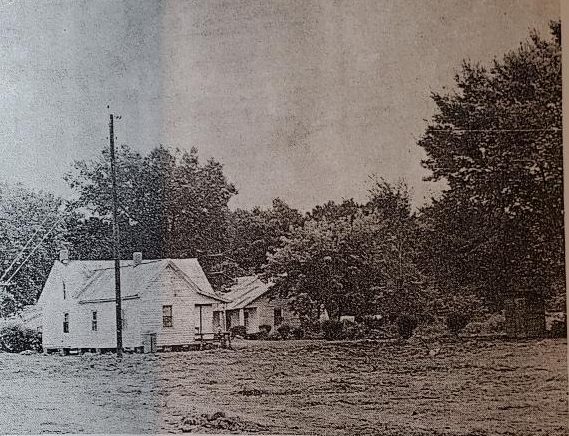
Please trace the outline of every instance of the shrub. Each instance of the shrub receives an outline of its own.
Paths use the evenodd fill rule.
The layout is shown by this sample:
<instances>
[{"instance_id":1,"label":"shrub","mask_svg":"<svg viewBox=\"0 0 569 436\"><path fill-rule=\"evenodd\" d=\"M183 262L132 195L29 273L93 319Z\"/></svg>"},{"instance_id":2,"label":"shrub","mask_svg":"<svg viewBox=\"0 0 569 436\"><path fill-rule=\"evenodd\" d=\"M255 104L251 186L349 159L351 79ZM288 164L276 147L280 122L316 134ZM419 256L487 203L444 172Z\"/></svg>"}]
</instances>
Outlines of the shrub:
<instances>
[{"instance_id":1,"label":"shrub","mask_svg":"<svg viewBox=\"0 0 569 436\"><path fill-rule=\"evenodd\" d=\"M35 330L26 328L22 326L15 325L13 326L6 326L0 329L0 349L6 352L18 353L27 350L41 351L42 347L41 333Z\"/></svg>"},{"instance_id":2,"label":"shrub","mask_svg":"<svg viewBox=\"0 0 569 436\"><path fill-rule=\"evenodd\" d=\"M298 328L293 328L291 333L294 338L298 340L304 338L304 333L305 335L304 329L297 327Z\"/></svg>"},{"instance_id":3,"label":"shrub","mask_svg":"<svg viewBox=\"0 0 569 436\"><path fill-rule=\"evenodd\" d=\"M378 318L370 316L365 316L362 320L364 326L369 330L382 330L385 324L385 320L382 318Z\"/></svg>"},{"instance_id":4,"label":"shrub","mask_svg":"<svg viewBox=\"0 0 569 436\"><path fill-rule=\"evenodd\" d=\"M469 321L468 316L464 314L457 312L451 312L446 318L446 325L449 331L454 335L458 335L460 331L462 331L467 325Z\"/></svg>"},{"instance_id":5,"label":"shrub","mask_svg":"<svg viewBox=\"0 0 569 436\"><path fill-rule=\"evenodd\" d=\"M341 337L342 339L351 340L361 339L367 336L367 329L363 323L362 324L350 321L343 321L342 332Z\"/></svg>"},{"instance_id":6,"label":"shrub","mask_svg":"<svg viewBox=\"0 0 569 436\"><path fill-rule=\"evenodd\" d=\"M463 329L463 333L474 335L497 335L504 333L505 318L502 313L495 313L480 319L476 321L472 321Z\"/></svg>"},{"instance_id":7,"label":"shrub","mask_svg":"<svg viewBox=\"0 0 569 436\"><path fill-rule=\"evenodd\" d=\"M321 323L321 329L324 335L324 338L328 340L337 340L342 338L344 325L343 326L343 322L335 320L326 320Z\"/></svg>"},{"instance_id":8,"label":"shrub","mask_svg":"<svg viewBox=\"0 0 569 436\"><path fill-rule=\"evenodd\" d=\"M259 332L247 334L246 339L253 340L263 340L268 338L268 334L264 331L259 331Z\"/></svg>"},{"instance_id":9,"label":"shrub","mask_svg":"<svg viewBox=\"0 0 569 436\"><path fill-rule=\"evenodd\" d=\"M272 326L267 324L264 324L259 326L259 330L260 332L264 332L268 335L271 332Z\"/></svg>"},{"instance_id":10,"label":"shrub","mask_svg":"<svg viewBox=\"0 0 569 436\"><path fill-rule=\"evenodd\" d=\"M304 338L318 338L320 334L321 330L321 324L319 320L307 319L301 319L301 328L304 332Z\"/></svg>"},{"instance_id":11,"label":"shrub","mask_svg":"<svg viewBox=\"0 0 569 436\"><path fill-rule=\"evenodd\" d=\"M551 327L549 331L549 333L550 337L557 338L566 338L567 336L567 323L566 319L556 319L551 322Z\"/></svg>"},{"instance_id":12,"label":"shrub","mask_svg":"<svg viewBox=\"0 0 569 436\"><path fill-rule=\"evenodd\" d=\"M288 338L291 332L291 327L287 324L282 324L277 327L277 330L281 338L285 340Z\"/></svg>"},{"instance_id":13,"label":"shrub","mask_svg":"<svg viewBox=\"0 0 569 436\"><path fill-rule=\"evenodd\" d=\"M403 314L398 317L396 322L398 330L400 337L404 339L408 339L412 336L414 331L417 327L418 323L416 318L414 316Z\"/></svg>"},{"instance_id":14,"label":"shrub","mask_svg":"<svg viewBox=\"0 0 569 436\"><path fill-rule=\"evenodd\" d=\"M247 335L246 331L246 327L241 325L237 325L239 326L234 326L230 328L231 337L235 337L237 336L245 338Z\"/></svg>"}]
</instances>

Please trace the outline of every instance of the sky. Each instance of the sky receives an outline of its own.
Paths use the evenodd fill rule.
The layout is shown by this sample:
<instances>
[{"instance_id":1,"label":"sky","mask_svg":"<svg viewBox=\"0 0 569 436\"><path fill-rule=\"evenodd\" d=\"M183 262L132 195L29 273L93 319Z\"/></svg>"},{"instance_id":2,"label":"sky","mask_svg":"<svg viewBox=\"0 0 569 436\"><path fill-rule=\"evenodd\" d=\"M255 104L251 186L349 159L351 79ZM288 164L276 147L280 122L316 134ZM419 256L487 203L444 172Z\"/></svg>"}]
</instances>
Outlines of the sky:
<instances>
[{"instance_id":1,"label":"sky","mask_svg":"<svg viewBox=\"0 0 569 436\"><path fill-rule=\"evenodd\" d=\"M0 0L0 179L69 197L72 193L62 178L76 159L95 159L108 144L108 110L122 117L115 126L117 141L144 152L160 144L186 149L197 146L201 160L213 157L223 164L226 177L237 186L239 193L230 203L231 207L269 206L275 196L304 211L327 201L352 197L363 202L373 174L393 182L403 177L412 188L417 206L439 191L442 185L424 181L427 171L420 166L425 153L416 145L435 110L430 93L450 91L463 58L487 63L526 40L532 28L546 36L550 20L559 18L559 1L537 0L349 0L240 0L176 1L120 0L14 1Z\"/></svg>"}]
</instances>

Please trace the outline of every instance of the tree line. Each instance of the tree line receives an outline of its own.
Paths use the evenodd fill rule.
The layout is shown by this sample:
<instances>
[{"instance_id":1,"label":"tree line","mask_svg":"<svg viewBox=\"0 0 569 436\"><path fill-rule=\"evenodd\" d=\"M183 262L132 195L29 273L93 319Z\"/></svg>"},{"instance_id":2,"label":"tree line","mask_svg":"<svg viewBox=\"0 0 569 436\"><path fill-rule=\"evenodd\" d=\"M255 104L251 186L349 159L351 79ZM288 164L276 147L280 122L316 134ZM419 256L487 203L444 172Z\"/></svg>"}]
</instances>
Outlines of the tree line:
<instances>
[{"instance_id":1,"label":"tree line","mask_svg":"<svg viewBox=\"0 0 569 436\"><path fill-rule=\"evenodd\" d=\"M433 314L454 311L499 310L506 295L514 291L562 306L565 293L561 118L561 59L560 22L551 23L551 37L543 38L534 32L522 45L487 66L464 61L451 92L431 94L437 110L418 143L428 155L422 164L432 173L429 179L446 181L447 189L425 206L414 208L409 188L403 180L391 183L377 176L370 182L367 200L360 203L351 199L319 205L304 214L277 198L269 208L229 209L229 202L239 191L225 176L222 165L213 159L201 163L196 147L186 152L160 145L145 155L126 145L117 150L121 255L124 259L141 250L146 258L199 258L214 286L221 290L239 276L256 273L273 283L275 292L290 299L295 309L309 320L325 308L331 316L380 314L393 318L405 313ZM112 255L111 196L108 152L104 150L99 160L75 162L65 179L77 195L62 213L62 199L18 186L0 185L0 260L4 270L30 237L56 226L3 293L0 314L7 315L36 300L59 248L67 243L76 259L110 259Z\"/></svg>"}]
</instances>

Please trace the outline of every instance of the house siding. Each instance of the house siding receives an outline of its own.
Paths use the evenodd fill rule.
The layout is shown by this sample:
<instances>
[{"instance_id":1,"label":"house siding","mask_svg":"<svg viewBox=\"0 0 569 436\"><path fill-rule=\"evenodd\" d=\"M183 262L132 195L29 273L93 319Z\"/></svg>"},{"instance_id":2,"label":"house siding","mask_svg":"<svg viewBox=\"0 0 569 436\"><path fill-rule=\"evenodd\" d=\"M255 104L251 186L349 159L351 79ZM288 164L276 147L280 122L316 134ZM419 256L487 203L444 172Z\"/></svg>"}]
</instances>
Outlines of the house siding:
<instances>
[{"instance_id":1,"label":"house siding","mask_svg":"<svg viewBox=\"0 0 569 436\"><path fill-rule=\"evenodd\" d=\"M279 298L271 299L266 295L259 298L249 305L248 307L258 307L258 325L270 325L274 331L275 327L274 320L274 309L281 309L282 313L283 323L291 326L292 327L300 327L300 321L298 317L289 306L288 300Z\"/></svg>"},{"instance_id":2,"label":"house siding","mask_svg":"<svg viewBox=\"0 0 569 436\"><path fill-rule=\"evenodd\" d=\"M244 311L249 313L247 333L254 333L258 332L261 325L267 325L271 326L271 330L275 331L274 314L274 309L281 309L283 322L293 327L300 327L300 319L292 310L289 305L288 300L279 298L270 299L268 295L263 295L244 307ZM244 320L239 316L240 309L233 309L227 311L226 315L231 327L239 325L244 325Z\"/></svg>"},{"instance_id":3,"label":"house siding","mask_svg":"<svg viewBox=\"0 0 569 436\"><path fill-rule=\"evenodd\" d=\"M196 305L202 305L202 324L204 333L213 333L212 305L220 301L198 292L195 286L188 282L179 271L168 264L163 270L136 290L137 296L129 296L121 302L126 324L123 333L123 346L127 348L143 347L143 338L146 333L156 333L158 346L169 346L190 344L195 341L196 327L199 327L199 313L196 309ZM116 348L116 317L114 300L92 301L72 297L79 289L66 289L66 299L63 298L63 276L66 266L55 264L47 280L39 302L43 314L42 339L44 349L65 348ZM162 309L164 305L172 305L173 327L163 327ZM63 333L64 313L69 313L69 333ZM97 311L97 331L92 330L92 311Z\"/></svg>"},{"instance_id":4,"label":"house siding","mask_svg":"<svg viewBox=\"0 0 569 436\"><path fill-rule=\"evenodd\" d=\"M199 324L199 313L196 309L196 304L212 304L218 301L201 295L189 287L186 281L176 273L173 269L168 267L154 280L147 284L148 288L141 300L140 318L140 331L142 335L156 332L158 346L167 346L188 344L195 341L196 328ZM172 313L173 323L172 327L163 327L162 307L166 305L172 306ZM213 332L213 323L210 310L208 330Z\"/></svg>"},{"instance_id":5,"label":"house siding","mask_svg":"<svg viewBox=\"0 0 569 436\"><path fill-rule=\"evenodd\" d=\"M112 348L116 347L116 317L115 306L114 302L94 303L87 303L79 304L76 314L77 319L71 321L70 330L74 337L75 342L74 348ZM137 316L132 316L138 312L139 303L138 299L132 300L122 300L122 307L124 318L126 322L125 328L123 328L123 346L128 348L141 347L142 343L139 332ZM97 310L97 331L92 331L92 312Z\"/></svg>"}]
</instances>

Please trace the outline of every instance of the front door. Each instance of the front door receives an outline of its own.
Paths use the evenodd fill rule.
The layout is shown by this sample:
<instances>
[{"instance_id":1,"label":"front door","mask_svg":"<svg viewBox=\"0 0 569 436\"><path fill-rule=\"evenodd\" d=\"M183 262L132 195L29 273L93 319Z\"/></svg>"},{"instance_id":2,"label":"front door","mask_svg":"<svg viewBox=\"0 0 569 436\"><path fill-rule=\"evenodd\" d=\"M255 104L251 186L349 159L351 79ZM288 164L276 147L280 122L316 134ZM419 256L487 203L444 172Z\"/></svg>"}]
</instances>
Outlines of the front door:
<instances>
[{"instance_id":1,"label":"front door","mask_svg":"<svg viewBox=\"0 0 569 436\"><path fill-rule=\"evenodd\" d=\"M195 329L197 334L202 335L213 334L213 310L211 304L203 305L196 305L196 320Z\"/></svg>"}]
</instances>

